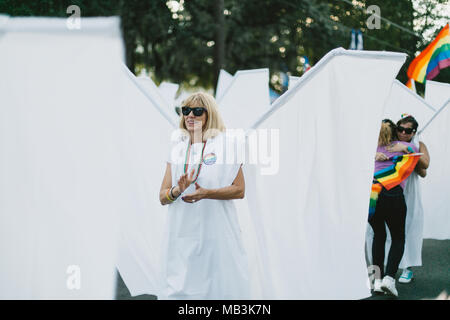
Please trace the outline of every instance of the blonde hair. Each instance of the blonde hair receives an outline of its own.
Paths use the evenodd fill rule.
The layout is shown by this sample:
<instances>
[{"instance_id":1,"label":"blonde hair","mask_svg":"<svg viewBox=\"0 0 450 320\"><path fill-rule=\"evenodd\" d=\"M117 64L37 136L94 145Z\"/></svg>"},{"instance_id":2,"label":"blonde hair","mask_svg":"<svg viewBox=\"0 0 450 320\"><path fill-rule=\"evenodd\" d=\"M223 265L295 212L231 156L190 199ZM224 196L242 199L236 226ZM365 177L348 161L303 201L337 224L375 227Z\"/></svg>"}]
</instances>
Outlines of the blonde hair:
<instances>
[{"instance_id":1,"label":"blonde hair","mask_svg":"<svg viewBox=\"0 0 450 320\"><path fill-rule=\"evenodd\" d=\"M217 104L213 96L209 94L202 92L196 92L188 97L182 102L182 106L187 106L192 108L197 107L204 107L207 113L206 115L207 119L202 131L204 139L212 138L218 135L226 130L223 120L219 113ZM184 115L181 115L179 125L180 129L187 130L185 123Z\"/></svg>"},{"instance_id":2,"label":"blonde hair","mask_svg":"<svg viewBox=\"0 0 450 320\"><path fill-rule=\"evenodd\" d=\"M383 122L381 126L380 132L379 134L378 145L381 146L387 146L391 143L393 138L392 135L392 129L389 123L387 122Z\"/></svg>"}]
</instances>

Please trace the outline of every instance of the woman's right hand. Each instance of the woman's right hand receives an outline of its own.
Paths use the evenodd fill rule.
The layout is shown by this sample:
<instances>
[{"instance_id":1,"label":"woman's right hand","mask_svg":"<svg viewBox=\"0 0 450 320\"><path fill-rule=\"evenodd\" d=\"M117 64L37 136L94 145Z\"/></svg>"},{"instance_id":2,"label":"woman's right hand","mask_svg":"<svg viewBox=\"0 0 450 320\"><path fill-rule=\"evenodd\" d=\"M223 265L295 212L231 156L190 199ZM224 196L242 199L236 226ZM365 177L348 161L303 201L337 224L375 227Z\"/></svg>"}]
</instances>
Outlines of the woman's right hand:
<instances>
[{"instance_id":1,"label":"woman's right hand","mask_svg":"<svg viewBox=\"0 0 450 320\"><path fill-rule=\"evenodd\" d=\"M409 153L408 150L407 146L401 143L395 143L397 144L393 144L387 147L386 148L387 151L392 152L398 152Z\"/></svg>"},{"instance_id":2,"label":"woman's right hand","mask_svg":"<svg viewBox=\"0 0 450 320\"><path fill-rule=\"evenodd\" d=\"M378 161L387 161L389 159L384 153L378 152L376 154L375 160Z\"/></svg>"},{"instance_id":3,"label":"woman's right hand","mask_svg":"<svg viewBox=\"0 0 450 320\"><path fill-rule=\"evenodd\" d=\"M181 176L177 183L179 188L180 194L182 193L193 183L194 179L195 168L189 173L191 174L186 173L182 175Z\"/></svg>"}]
</instances>

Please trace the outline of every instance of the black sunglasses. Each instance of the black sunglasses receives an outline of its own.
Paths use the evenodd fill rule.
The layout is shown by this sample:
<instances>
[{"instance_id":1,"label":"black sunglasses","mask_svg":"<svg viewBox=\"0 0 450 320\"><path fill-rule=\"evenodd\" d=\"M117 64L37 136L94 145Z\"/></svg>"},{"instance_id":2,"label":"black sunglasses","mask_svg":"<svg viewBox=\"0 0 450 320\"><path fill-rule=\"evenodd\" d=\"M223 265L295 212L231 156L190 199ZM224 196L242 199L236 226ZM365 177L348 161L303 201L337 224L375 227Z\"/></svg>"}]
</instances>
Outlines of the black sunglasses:
<instances>
[{"instance_id":1,"label":"black sunglasses","mask_svg":"<svg viewBox=\"0 0 450 320\"><path fill-rule=\"evenodd\" d=\"M401 132L405 132L406 134L410 134L414 132L415 130L412 128L406 128L401 126L397 126L397 131L401 133Z\"/></svg>"},{"instance_id":2,"label":"black sunglasses","mask_svg":"<svg viewBox=\"0 0 450 320\"><path fill-rule=\"evenodd\" d=\"M182 109L182 114L186 116L187 116L193 111L194 116L201 116L206 110L206 109L202 107L198 107L190 108L192 107L183 106Z\"/></svg>"}]
</instances>

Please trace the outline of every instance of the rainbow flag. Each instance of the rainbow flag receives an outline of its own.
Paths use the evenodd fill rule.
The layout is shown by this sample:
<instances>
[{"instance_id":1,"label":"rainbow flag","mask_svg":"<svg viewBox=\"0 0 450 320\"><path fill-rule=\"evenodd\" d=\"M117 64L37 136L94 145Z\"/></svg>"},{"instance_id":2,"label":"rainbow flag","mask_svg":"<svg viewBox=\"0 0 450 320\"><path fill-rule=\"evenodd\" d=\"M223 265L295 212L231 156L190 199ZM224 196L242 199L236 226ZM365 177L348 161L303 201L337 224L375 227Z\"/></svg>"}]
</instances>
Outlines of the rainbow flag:
<instances>
[{"instance_id":1,"label":"rainbow flag","mask_svg":"<svg viewBox=\"0 0 450 320\"><path fill-rule=\"evenodd\" d=\"M393 161L393 165L381 170L377 171L374 175L374 179L371 190L369 206L369 220L375 212L376 204L379 195L383 187L389 190L393 188L409 177L409 176L413 171L422 153L412 153L403 155L392 157L388 159Z\"/></svg>"},{"instance_id":2,"label":"rainbow flag","mask_svg":"<svg viewBox=\"0 0 450 320\"><path fill-rule=\"evenodd\" d=\"M382 189L382 185L381 184L374 181L374 183L372 185L370 197L369 210L369 219L372 217L375 212L376 204L379 195Z\"/></svg>"},{"instance_id":3,"label":"rainbow flag","mask_svg":"<svg viewBox=\"0 0 450 320\"><path fill-rule=\"evenodd\" d=\"M407 87L415 92L416 92L415 83L413 79L409 79L406 84Z\"/></svg>"},{"instance_id":4,"label":"rainbow flag","mask_svg":"<svg viewBox=\"0 0 450 320\"><path fill-rule=\"evenodd\" d=\"M411 62L407 72L408 77L422 83L426 80L431 80L439 74L440 70L450 66L450 33L449 24L447 24L439 33L435 39Z\"/></svg>"},{"instance_id":5,"label":"rainbow flag","mask_svg":"<svg viewBox=\"0 0 450 320\"><path fill-rule=\"evenodd\" d=\"M379 171L374 174L374 178L384 187L389 190L398 185L403 181L408 178L413 171L419 159L422 154L414 153L391 157L388 159L393 161L393 165Z\"/></svg>"}]
</instances>

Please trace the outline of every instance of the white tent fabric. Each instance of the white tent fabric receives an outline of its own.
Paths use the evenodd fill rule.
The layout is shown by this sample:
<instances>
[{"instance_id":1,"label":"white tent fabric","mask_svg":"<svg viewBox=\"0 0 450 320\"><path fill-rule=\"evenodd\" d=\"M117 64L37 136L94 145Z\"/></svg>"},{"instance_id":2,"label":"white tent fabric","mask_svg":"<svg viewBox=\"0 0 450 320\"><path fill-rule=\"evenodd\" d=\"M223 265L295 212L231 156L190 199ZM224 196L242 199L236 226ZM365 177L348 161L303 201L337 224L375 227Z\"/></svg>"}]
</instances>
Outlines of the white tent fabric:
<instances>
[{"instance_id":1,"label":"white tent fabric","mask_svg":"<svg viewBox=\"0 0 450 320\"><path fill-rule=\"evenodd\" d=\"M130 165L126 177L123 181L123 200L129 210L125 211L121 222L120 253L117 267L132 296L148 293L158 294L162 291L161 264L161 245L167 213L167 208L161 206L158 195L160 186L166 166L165 161L169 150L171 134L174 128L164 111L164 107L157 104L158 95L154 97L130 71L124 66L123 71L119 78L123 94L122 103L128 106L127 111L124 115L127 129L124 142L127 148L123 156Z\"/></svg>"},{"instance_id":2,"label":"white tent fabric","mask_svg":"<svg viewBox=\"0 0 450 320\"><path fill-rule=\"evenodd\" d=\"M447 184L450 180L450 176L448 168L448 158L450 155L448 151L448 139L445 139L449 134L448 124L450 123L448 102L450 98L450 84L428 80L426 83L425 94L425 99L432 105L439 109L424 130L427 138L427 145L430 155L431 160L426 179L423 182L423 200L425 211L424 238L437 239L441 240L450 239L450 220L448 215L449 209L448 199L449 197Z\"/></svg>"},{"instance_id":3,"label":"white tent fabric","mask_svg":"<svg viewBox=\"0 0 450 320\"><path fill-rule=\"evenodd\" d=\"M427 101L397 80L394 80L393 82L391 91L386 104L384 117L390 119L395 123L401 119L401 114L406 113L412 115L419 122L419 131L433 116L437 109L432 105L430 105Z\"/></svg>"},{"instance_id":4,"label":"white tent fabric","mask_svg":"<svg viewBox=\"0 0 450 320\"><path fill-rule=\"evenodd\" d=\"M246 190L250 219L241 211L239 215L243 232L257 233L256 240L247 242L246 251L251 253L250 269L257 270L261 277L258 297L274 299L357 299L369 296L364 248L370 190L374 166L374 151L376 147L380 122L384 113L384 107L392 82L405 59L403 54L364 51L360 52L348 51L340 48L332 51L302 77L294 87L279 98L271 110L255 123L254 128L266 130L277 129L279 137L279 146L272 150L279 150L279 171L272 175L261 175L262 165L245 165Z\"/></svg>"},{"instance_id":5,"label":"white tent fabric","mask_svg":"<svg viewBox=\"0 0 450 320\"><path fill-rule=\"evenodd\" d=\"M288 90L294 87L295 85L301 77L293 76L289 76L289 79Z\"/></svg>"},{"instance_id":6,"label":"white tent fabric","mask_svg":"<svg viewBox=\"0 0 450 320\"><path fill-rule=\"evenodd\" d=\"M155 104L161 108L161 112L167 117L169 117L171 123L175 126L179 123L179 118L175 111L174 106L169 104L164 97L162 92L156 85L150 77L144 76L140 76L136 78L140 85L140 87L145 89L148 95L152 97L155 102Z\"/></svg>"},{"instance_id":7,"label":"white tent fabric","mask_svg":"<svg viewBox=\"0 0 450 320\"><path fill-rule=\"evenodd\" d=\"M221 69L219 73L219 75L217 85L215 99L220 99L223 95L224 93L232 82L233 78L233 76L225 70Z\"/></svg>"},{"instance_id":8,"label":"white tent fabric","mask_svg":"<svg viewBox=\"0 0 450 320\"><path fill-rule=\"evenodd\" d=\"M421 253L422 249L423 231L424 215L422 202L421 183L420 178L414 171L407 181L404 192L407 206L407 213L405 227L406 240L405 243L405 250L401 261L399 267L403 268L422 265ZM394 80L389 97L386 103L386 107L384 117L390 119L396 123L400 118L401 114L406 113L414 116L419 124L419 131L433 116L435 112L434 108L430 105L421 97L397 80ZM370 265L372 262L372 254L373 230L369 224L367 225L366 246L367 255ZM387 233L385 263L386 265L391 242L389 230L386 226ZM419 133L413 141L418 148L421 138Z\"/></svg>"},{"instance_id":9,"label":"white tent fabric","mask_svg":"<svg viewBox=\"0 0 450 320\"><path fill-rule=\"evenodd\" d=\"M0 161L0 299L113 299L115 294L118 223L122 191L120 183L123 166L120 146L117 142L122 133L122 111L115 94L120 88L117 78L121 71L117 62L123 59L123 49L118 18L84 18L81 30L68 30L65 19L51 18L2 18L0 29Z\"/></svg>"},{"instance_id":10,"label":"white tent fabric","mask_svg":"<svg viewBox=\"0 0 450 320\"><path fill-rule=\"evenodd\" d=\"M176 94L179 88L179 85L175 83L165 82L161 82L158 88L169 106L169 107L173 109L175 100Z\"/></svg>"},{"instance_id":11,"label":"white tent fabric","mask_svg":"<svg viewBox=\"0 0 450 320\"><path fill-rule=\"evenodd\" d=\"M427 80L425 87L425 100L432 105L435 109L439 109L450 97L450 83L444 83L435 81Z\"/></svg>"},{"instance_id":12,"label":"white tent fabric","mask_svg":"<svg viewBox=\"0 0 450 320\"><path fill-rule=\"evenodd\" d=\"M256 69L252 70L238 71L233 78L232 82L227 88L221 97L217 101L226 127L232 129L241 129L246 130L250 127L252 123L270 109L269 84L269 69Z\"/></svg>"},{"instance_id":13,"label":"white tent fabric","mask_svg":"<svg viewBox=\"0 0 450 320\"><path fill-rule=\"evenodd\" d=\"M176 108L177 107L181 107L182 102L188 97L189 97L191 93L184 91L182 91L175 100L174 104Z\"/></svg>"},{"instance_id":14,"label":"white tent fabric","mask_svg":"<svg viewBox=\"0 0 450 320\"><path fill-rule=\"evenodd\" d=\"M426 145L430 154L430 165L427 171L427 176L422 182L423 204L425 212L424 219L424 238L436 239L441 240L450 239L450 217L449 219L450 205L448 200L450 197L450 192L448 186L450 179L450 168L448 164L450 155L449 139L447 139L450 133L449 127L450 119L450 98L439 110L424 129L427 139Z\"/></svg>"}]
</instances>

